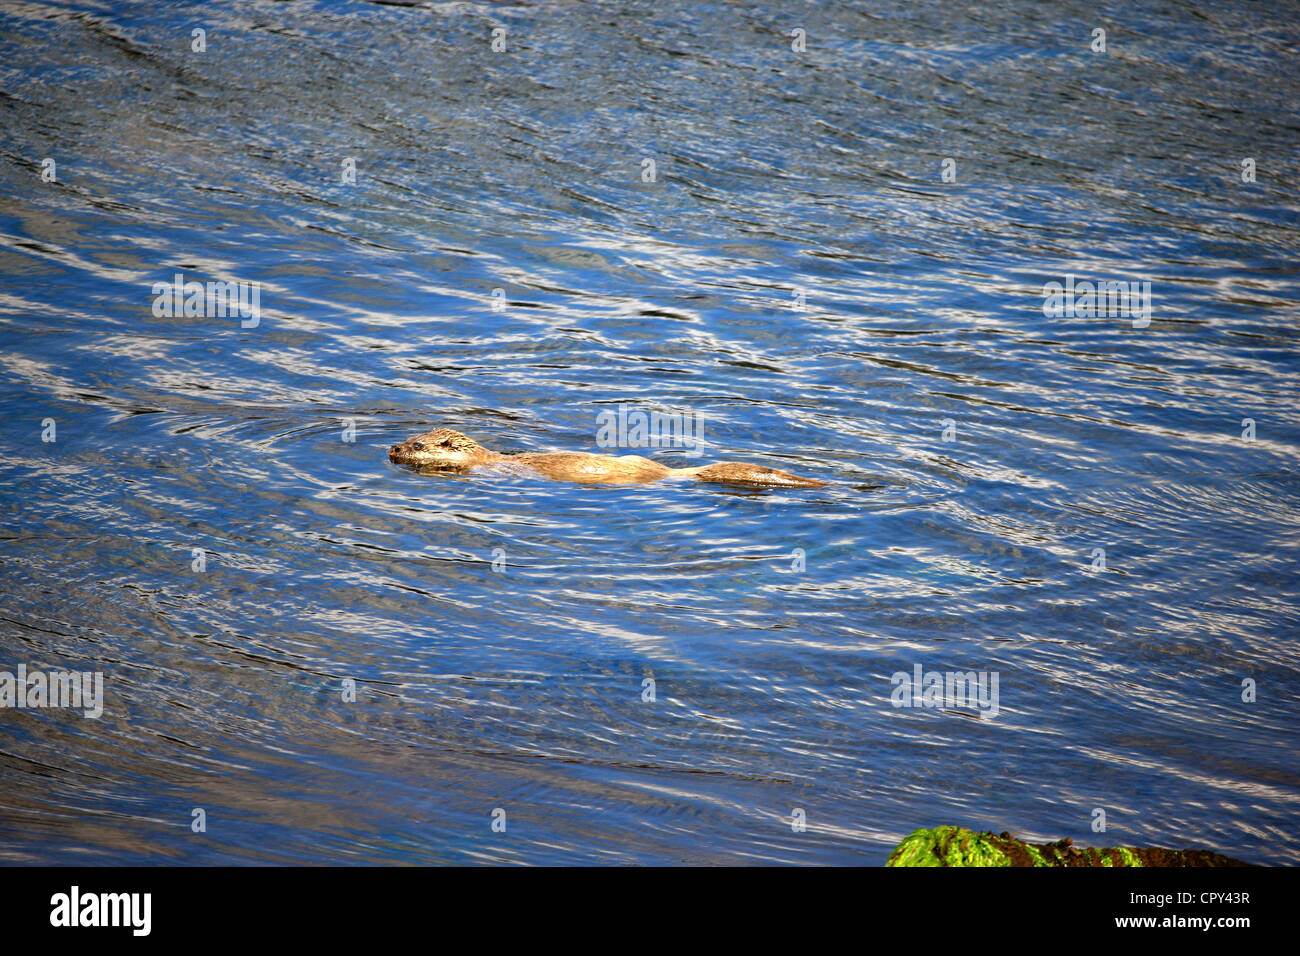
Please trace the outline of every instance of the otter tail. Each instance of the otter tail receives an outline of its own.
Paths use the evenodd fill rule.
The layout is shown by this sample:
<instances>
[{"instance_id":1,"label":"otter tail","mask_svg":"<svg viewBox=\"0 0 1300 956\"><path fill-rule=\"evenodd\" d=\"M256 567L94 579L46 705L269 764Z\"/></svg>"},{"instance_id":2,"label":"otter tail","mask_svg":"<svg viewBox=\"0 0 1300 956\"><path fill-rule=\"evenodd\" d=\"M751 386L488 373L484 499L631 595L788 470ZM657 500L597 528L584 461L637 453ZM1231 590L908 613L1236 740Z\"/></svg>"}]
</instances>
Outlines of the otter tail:
<instances>
[{"instance_id":1,"label":"otter tail","mask_svg":"<svg viewBox=\"0 0 1300 956\"><path fill-rule=\"evenodd\" d=\"M763 488L769 487L812 488L825 487L827 482L801 477L783 471L755 465L738 463L720 463L702 467L676 470L678 474L689 476L704 482Z\"/></svg>"}]
</instances>

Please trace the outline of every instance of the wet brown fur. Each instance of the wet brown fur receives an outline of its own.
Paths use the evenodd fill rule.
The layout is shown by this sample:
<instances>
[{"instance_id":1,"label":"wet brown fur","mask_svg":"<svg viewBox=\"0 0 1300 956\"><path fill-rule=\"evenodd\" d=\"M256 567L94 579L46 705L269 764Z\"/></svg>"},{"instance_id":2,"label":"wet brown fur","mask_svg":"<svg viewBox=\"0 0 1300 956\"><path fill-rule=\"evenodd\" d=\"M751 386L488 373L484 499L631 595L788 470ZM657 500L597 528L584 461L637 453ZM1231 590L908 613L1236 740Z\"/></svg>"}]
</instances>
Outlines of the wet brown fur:
<instances>
[{"instance_id":1,"label":"wet brown fur","mask_svg":"<svg viewBox=\"0 0 1300 956\"><path fill-rule=\"evenodd\" d=\"M389 447L389 459L395 463L436 470L462 472L493 465L522 466L549 479L582 483L617 484L645 483L673 477L691 477L698 481L752 487L777 487L808 488L823 487L827 483L760 466L737 463L722 463L692 468L671 468L637 455L615 456L581 453L529 453L505 455L490 451L459 432L440 427Z\"/></svg>"}]
</instances>

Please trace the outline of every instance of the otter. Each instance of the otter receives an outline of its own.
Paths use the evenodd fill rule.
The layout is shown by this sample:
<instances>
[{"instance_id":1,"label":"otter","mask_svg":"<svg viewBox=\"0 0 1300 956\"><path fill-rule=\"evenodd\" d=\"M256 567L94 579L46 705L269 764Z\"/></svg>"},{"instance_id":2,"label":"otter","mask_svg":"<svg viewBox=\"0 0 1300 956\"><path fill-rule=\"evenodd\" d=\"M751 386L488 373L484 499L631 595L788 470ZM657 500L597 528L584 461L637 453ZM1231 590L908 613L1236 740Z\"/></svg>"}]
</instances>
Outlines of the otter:
<instances>
[{"instance_id":1,"label":"otter","mask_svg":"<svg viewBox=\"0 0 1300 956\"><path fill-rule=\"evenodd\" d=\"M526 453L507 455L491 451L461 433L445 428L439 428L415 436L388 449L389 458L394 463L441 471L464 472L483 467L504 466L510 470L522 469L524 473L535 473L549 479L590 484L631 484L651 482L666 478L693 478L698 481L755 488L817 488L826 486L826 482L801 477L778 470L750 464L722 463L690 468L671 468L647 458L631 455L619 457L587 453Z\"/></svg>"}]
</instances>

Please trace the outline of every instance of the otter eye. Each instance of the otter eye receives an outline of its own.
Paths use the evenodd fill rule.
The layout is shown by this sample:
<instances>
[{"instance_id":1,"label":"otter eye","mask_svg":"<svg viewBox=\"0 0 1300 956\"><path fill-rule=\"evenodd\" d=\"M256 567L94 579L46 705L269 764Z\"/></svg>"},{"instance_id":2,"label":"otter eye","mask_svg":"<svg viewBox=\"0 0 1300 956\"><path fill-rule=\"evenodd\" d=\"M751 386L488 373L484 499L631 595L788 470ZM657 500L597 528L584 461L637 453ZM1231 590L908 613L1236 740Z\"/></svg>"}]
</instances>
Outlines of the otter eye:
<instances>
[{"instance_id":1,"label":"otter eye","mask_svg":"<svg viewBox=\"0 0 1300 956\"><path fill-rule=\"evenodd\" d=\"M424 443L419 441L414 441L412 445L413 450L419 451L424 449Z\"/></svg>"}]
</instances>

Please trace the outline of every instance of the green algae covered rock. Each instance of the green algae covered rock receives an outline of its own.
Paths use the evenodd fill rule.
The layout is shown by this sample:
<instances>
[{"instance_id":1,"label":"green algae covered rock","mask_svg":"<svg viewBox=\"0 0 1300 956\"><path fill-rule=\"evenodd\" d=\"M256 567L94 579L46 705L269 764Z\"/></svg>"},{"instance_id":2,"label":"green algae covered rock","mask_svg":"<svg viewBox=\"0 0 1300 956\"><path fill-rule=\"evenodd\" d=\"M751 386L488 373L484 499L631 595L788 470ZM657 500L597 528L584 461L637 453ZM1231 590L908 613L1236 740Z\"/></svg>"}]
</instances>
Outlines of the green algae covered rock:
<instances>
[{"instance_id":1,"label":"green algae covered rock","mask_svg":"<svg viewBox=\"0 0 1300 956\"><path fill-rule=\"evenodd\" d=\"M1007 833L975 832L956 826L940 826L934 828L917 830L902 841L889 857L886 866L897 867L1154 867L1189 867L1246 866L1250 864L1203 850L1176 851L1157 848L1075 848L1069 838L1051 844L1031 844L1016 839Z\"/></svg>"}]
</instances>

